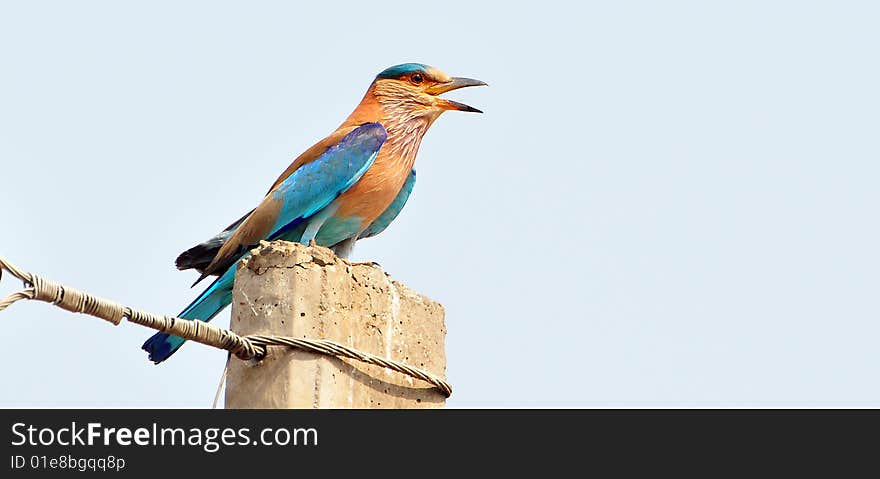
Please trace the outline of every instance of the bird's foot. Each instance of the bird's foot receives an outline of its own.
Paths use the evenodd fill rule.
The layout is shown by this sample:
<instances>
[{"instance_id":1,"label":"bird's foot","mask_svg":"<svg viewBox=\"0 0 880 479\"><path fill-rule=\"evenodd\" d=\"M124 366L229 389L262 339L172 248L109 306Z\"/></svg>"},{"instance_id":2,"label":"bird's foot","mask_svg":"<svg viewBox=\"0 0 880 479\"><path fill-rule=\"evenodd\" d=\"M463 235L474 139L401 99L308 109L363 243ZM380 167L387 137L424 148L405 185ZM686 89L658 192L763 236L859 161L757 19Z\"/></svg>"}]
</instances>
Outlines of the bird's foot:
<instances>
[{"instance_id":1,"label":"bird's foot","mask_svg":"<svg viewBox=\"0 0 880 479\"><path fill-rule=\"evenodd\" d=\"M363 262L350 262L348 263L352 266L361 266L378 267L382 267L379 263L371 261L365 261Z\"/></svg>"}]
</instances>

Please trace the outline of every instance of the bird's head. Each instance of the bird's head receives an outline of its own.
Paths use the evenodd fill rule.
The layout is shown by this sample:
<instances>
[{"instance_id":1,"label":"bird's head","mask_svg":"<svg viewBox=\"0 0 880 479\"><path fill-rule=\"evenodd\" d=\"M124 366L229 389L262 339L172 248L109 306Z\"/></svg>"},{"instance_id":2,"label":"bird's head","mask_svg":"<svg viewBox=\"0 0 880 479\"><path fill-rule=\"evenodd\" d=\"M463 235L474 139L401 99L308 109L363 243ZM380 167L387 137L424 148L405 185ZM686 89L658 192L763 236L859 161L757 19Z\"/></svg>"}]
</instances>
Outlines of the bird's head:
<instances>
[{"instance_id":1,"label":"bird's head","mask_svg":"<svg viewBox=\"0 0 880 479\"><path fill-rule=\"evenodd\" d=\"M406 63L388 68L378 74L370 90L386 115L398 115L402 117L422 117L432 121L445 111L452 110L481 113L481 111L468 105L440 97L444 93L465 87L487 85L481 81L468 78L452 77L435 68L423 64L413 63Z\"/></svg>"}]
</instances>

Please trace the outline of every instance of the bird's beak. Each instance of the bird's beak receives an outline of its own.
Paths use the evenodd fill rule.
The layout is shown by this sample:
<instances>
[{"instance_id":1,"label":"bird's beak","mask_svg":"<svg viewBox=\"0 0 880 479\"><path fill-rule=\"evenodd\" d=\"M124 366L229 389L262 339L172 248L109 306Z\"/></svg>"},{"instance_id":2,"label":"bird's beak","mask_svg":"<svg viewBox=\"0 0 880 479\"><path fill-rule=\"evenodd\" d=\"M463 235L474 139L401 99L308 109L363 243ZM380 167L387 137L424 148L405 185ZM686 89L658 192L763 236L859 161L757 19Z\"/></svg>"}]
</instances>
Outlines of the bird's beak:
<instances>
[{"instance_id":1,"label":"bird's beak","mask_svg":"<svg viewBox=\"0 0 880 479\"><path fill-rule=\"evenodd\" d=\"M477 86L488 86L487 83L474 79L459 77L454 77L451 81L435 85L427 89L426 93L436 96L446 92L466 87ZM482 113L482 111L462 103L438 97L435 101L439 107L446 110L454 110L470 112Z\"/></svg>"}]
</instances>

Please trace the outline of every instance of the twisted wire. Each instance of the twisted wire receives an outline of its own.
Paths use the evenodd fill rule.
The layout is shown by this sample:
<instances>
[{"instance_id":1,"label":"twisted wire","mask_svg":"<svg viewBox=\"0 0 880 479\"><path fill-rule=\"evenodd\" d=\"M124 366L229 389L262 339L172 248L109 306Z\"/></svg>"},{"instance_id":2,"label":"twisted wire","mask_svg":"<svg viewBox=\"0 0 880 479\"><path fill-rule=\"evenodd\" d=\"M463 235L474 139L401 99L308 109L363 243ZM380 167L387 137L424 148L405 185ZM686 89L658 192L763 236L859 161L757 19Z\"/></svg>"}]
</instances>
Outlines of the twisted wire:
<instances>
[{"instance_id":1,"label":"twisted wire","mask_svg":"<svg viewBox=\"0 0 880 479\"><path fill-rule=\"evenodd\" d=\"M314 353L347 358L390 369L431 384L437 388L445 397L450 397L452 390L451 385L441 378L429 372L399 362L360 351L330 340L257 335L241 336L230 330L212 325L206 322L156 314L128 307L117 302L92 295L20 269L0 255L0 280L4 269L23 282L25 288L0 299L0 312L19 300L37 300L53 304L65 310L100 318L118 326L124 320L213 347L229 351L241 360L262 359L266 354L268 346L273 345L294 348Z\"/></svg>"}]
</instances>

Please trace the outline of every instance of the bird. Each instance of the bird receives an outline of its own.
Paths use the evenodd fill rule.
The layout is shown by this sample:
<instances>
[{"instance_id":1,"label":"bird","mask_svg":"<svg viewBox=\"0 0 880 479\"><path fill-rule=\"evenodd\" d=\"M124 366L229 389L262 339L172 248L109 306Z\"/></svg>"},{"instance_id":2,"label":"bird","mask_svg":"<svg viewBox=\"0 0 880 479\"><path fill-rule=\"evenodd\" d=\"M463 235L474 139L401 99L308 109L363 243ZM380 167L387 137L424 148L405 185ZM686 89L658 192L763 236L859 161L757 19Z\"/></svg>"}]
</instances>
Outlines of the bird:
<instances>
[{"instance_id":1,"label":"bird","mask_svg":"<svg viewBox=\"0 0 880 479\"><path fill-rule=\"evenodd\" d=\"M434 67L420 63L405 63L385 69L374 78L360 103L337 129L300 154L276 180L256 207L211 238L181 253L174 263L179 270L194 269L201 274L193 286L209 276L218 277L177 316L186 319L209 321L230 304L237 261L247 256L262 241L282 240L330 247L340 257L348 259L356 241L381 234L400 213L414 187L416 176L414 165L423 136L438 117L446 111L483 113L474 107L439 96L444 93L462 88L488 85L483 81L462 77L452 77ZM141 346L156 365L165 361L185 343L185 339L164 333L156 333Z\"/></svg>"}]
</instances>

